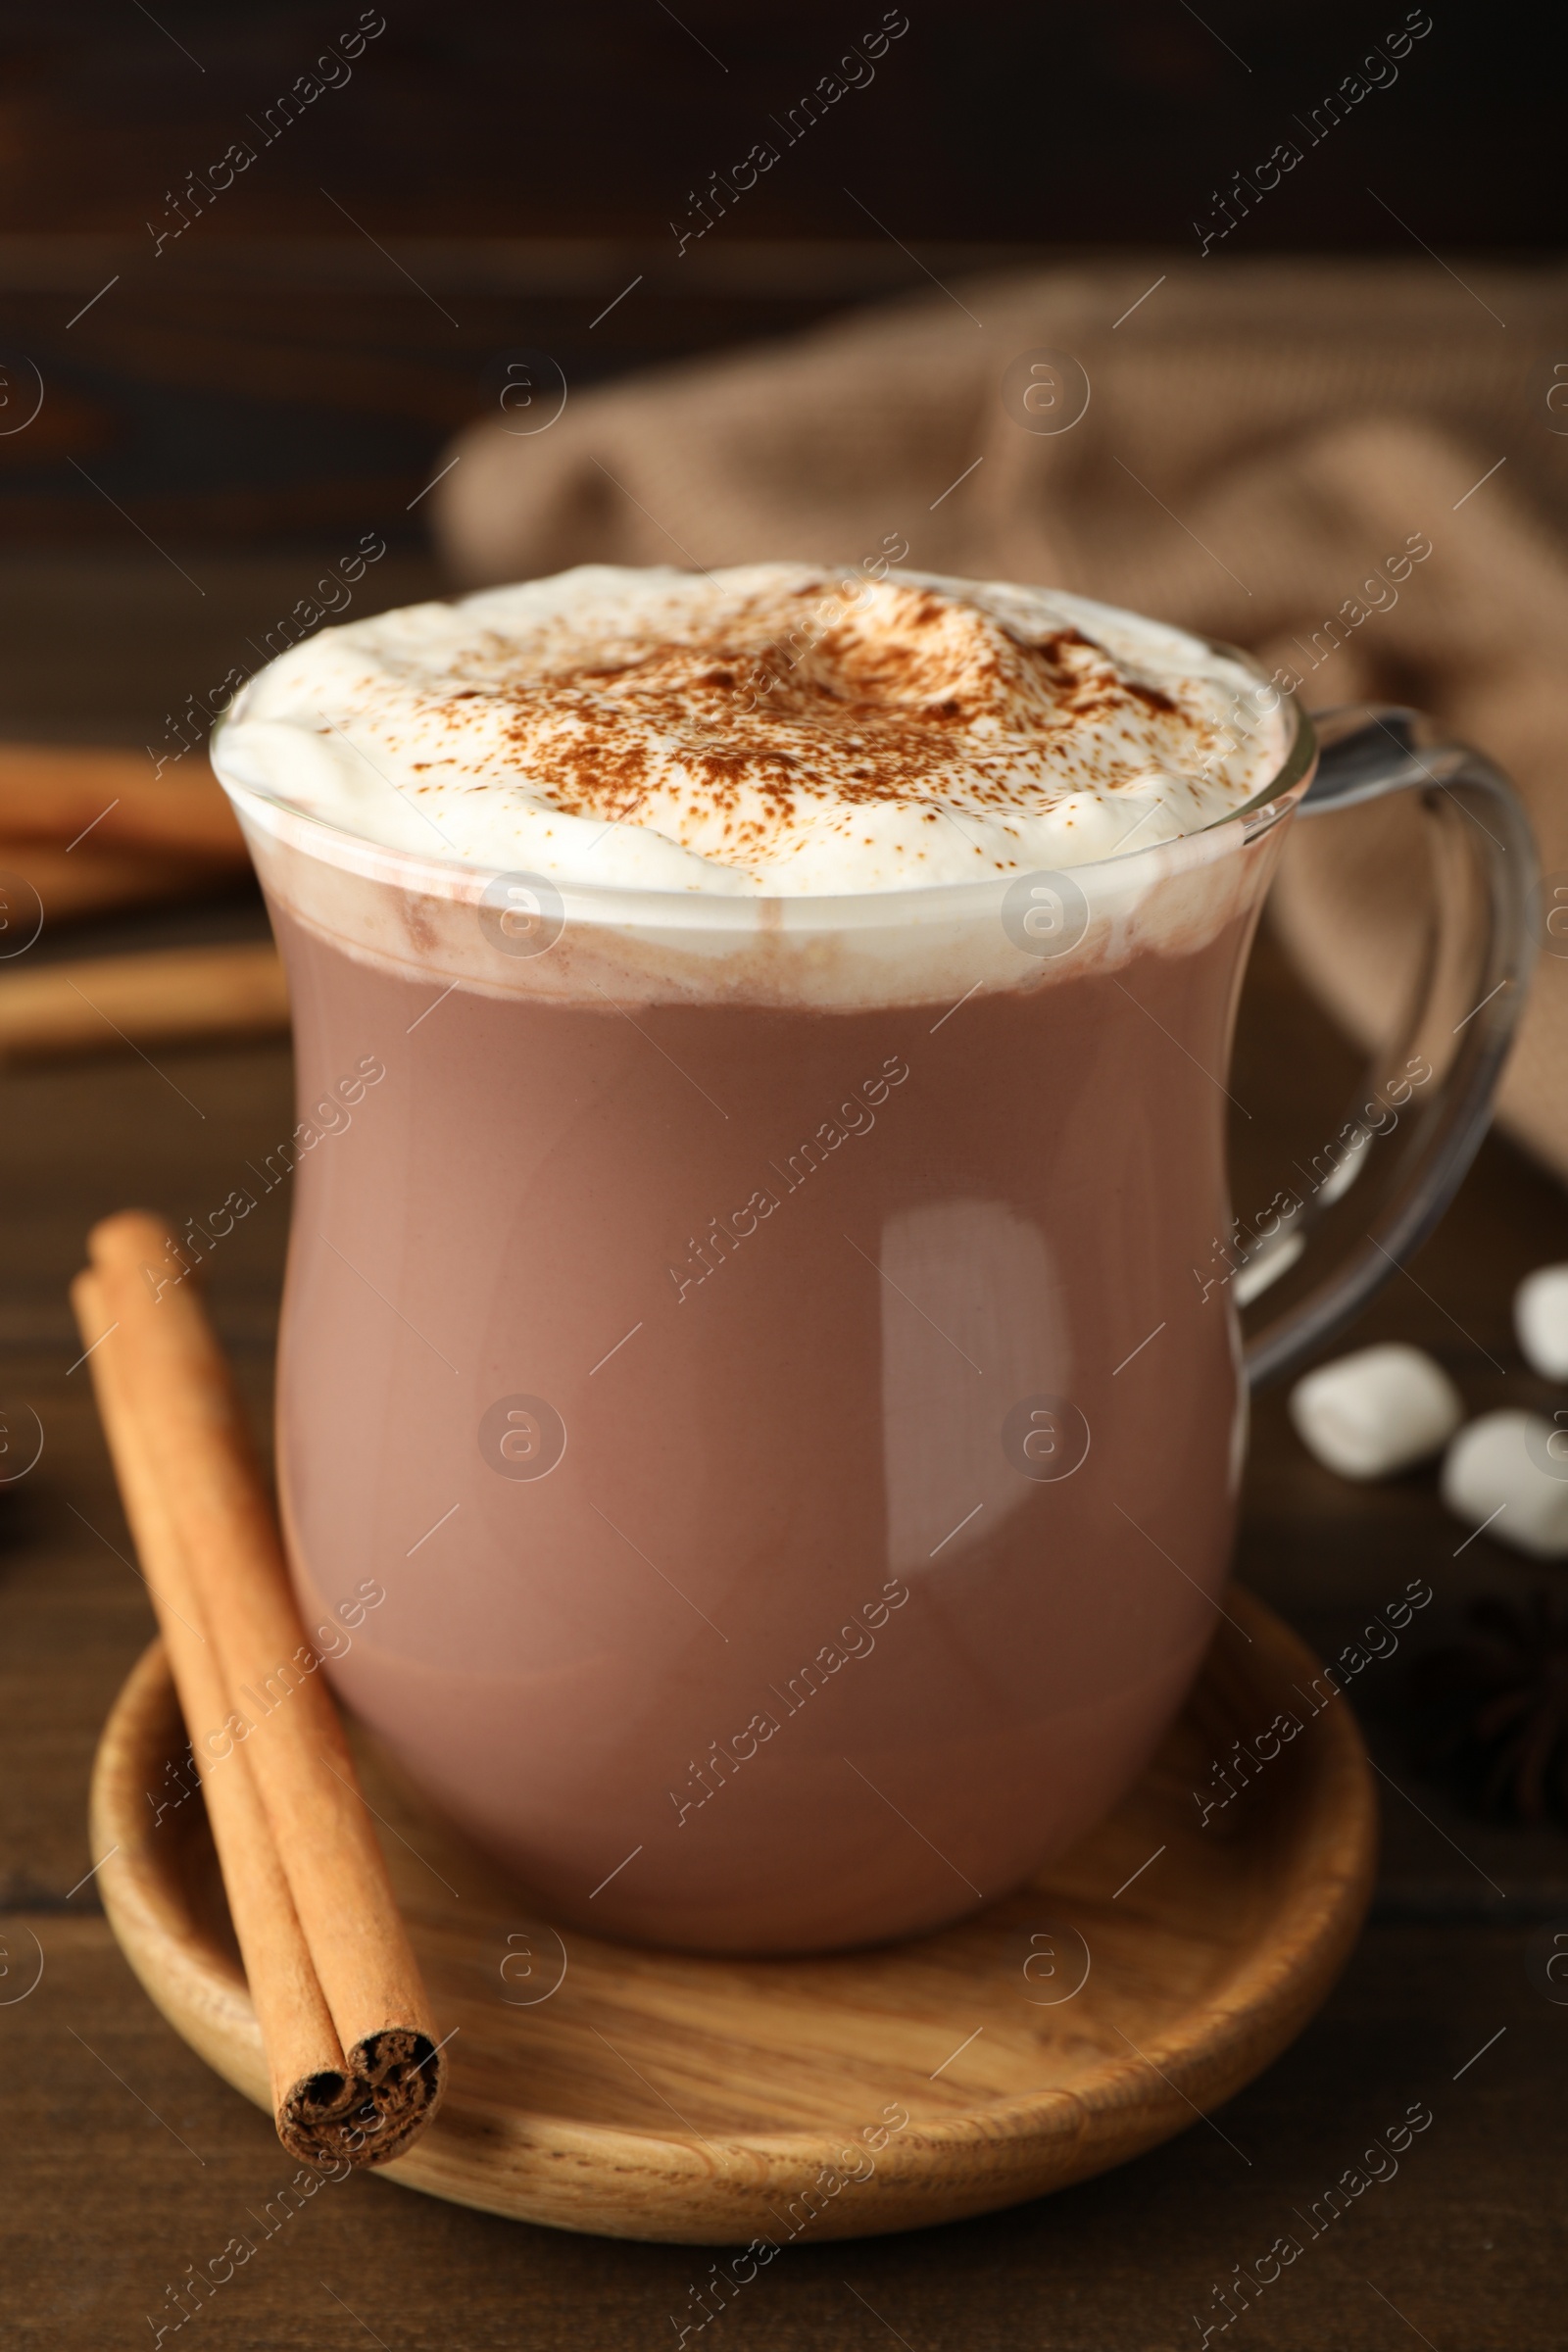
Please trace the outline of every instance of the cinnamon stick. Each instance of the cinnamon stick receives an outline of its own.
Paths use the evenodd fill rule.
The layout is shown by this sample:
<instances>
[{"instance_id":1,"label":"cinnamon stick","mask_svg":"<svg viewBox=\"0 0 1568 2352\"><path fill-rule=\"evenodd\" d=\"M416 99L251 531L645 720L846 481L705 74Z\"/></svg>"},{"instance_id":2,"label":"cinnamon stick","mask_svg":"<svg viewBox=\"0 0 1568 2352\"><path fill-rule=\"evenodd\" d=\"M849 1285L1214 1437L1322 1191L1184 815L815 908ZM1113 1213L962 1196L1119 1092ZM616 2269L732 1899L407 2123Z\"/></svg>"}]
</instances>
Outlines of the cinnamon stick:
<instances>
[{"instance_id":1,"label":"cinnamon stick","mask_svg":"<svg viewBox=\"0 0 1568 2352\"><path fill-rule=\"evenodd\" d=\"M17 836L0 830L0 920L5 924L5 945L13 946L36 926L40 911L47 926L99 913L209 895L231 882L240 868L165 850L99 846L97 832L72 850L60 842Z\"/></svg>"},{"instance_id":2,"label":"cinnamon stick","mask_svg":"<svg viewBox=\"0 0 1568 2352\"><path fill-rule=\"evenodd\" d=\"M0 743L0 838L116 846L242 867L247 858L239 826L204 754L189 751L169 776L153 774L145 753L119 748Z\"/></svg>"},{"instance_id":3,"label":"cinnamon stick","mask_svg":"<svg viewBox=\"0 0 1568 2352\"><path fill-rule=\"evenodd\" d=\"M275 1522L226 1364L190 1281L172 1286L166 1279L176 1247L166 1223L131 1210L106 1220L88 1237L92 1266L122 1362L134 1372L135 1404L150 1470L178 1535L231 1705L250 1726L244 1748L321 1990L351 2071L362 2079L378 2119L372 2162L394 2155L429 2121L441 2094L445 2070L429 2006L358 1782L348 1743L289 1582Z\"/></svg>"},{"instance_id":4,"label":"cinnamon stick","mask_svg":"<svg viewBox=\"0 0 1568 2352\"><path fill-rule=\"evenodd\" d=\"M25 969L0 967L0 1060L120 1050L125 1043L140 1048L218 1037L283 1035L288 1029L288 998L282 963L270 942L88 958Z\"/></svg>"},{"instance_id":5,"label":"cinnamon stick","mask_svg":"<svg viewBox=\"0 0 1568 2352\"><path fill-rule=\"evenodd\" d=\"M290 2151L315 2164L357 2161L368 2145L360 2121L367 2094L349 2071L315 1971L244 1750L225 1730L231 1708L216 1646L204 1627L202 1604L145 1441L144 1416L134 1409L125 1350L117 1348L97 1277L83 1272L71 1288L126 1514L146 1575L192 1747L231 1914L269 2062L272 2105L279 2138Z\"/></svg>"}]
</instances>

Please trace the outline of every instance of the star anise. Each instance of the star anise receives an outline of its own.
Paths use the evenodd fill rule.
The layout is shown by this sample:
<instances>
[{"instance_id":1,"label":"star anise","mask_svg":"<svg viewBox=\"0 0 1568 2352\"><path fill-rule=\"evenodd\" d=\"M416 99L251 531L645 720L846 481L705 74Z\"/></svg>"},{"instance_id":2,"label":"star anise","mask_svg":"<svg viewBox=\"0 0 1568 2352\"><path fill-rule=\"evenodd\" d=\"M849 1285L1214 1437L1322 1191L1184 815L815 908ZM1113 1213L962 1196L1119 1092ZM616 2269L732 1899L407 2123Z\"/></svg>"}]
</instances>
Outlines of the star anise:
<instances>
[{"instance_id":1,"label":"star anise","mask_svg":"<svg viewBox=\"0 0 1568 2352\"><path fill-rule=\"evenodd\" d=\"M1415 1665L1414 1693L1423 1736L1423 1763L1453 1782L1457 1790L1493 1817L1539 1821L1549 1813L1568 1823L1568 1611L1559 1613L1547 1592L1539 1589L1522 1607L1494 1596L1474 1602L1466 1612L1468 1639L1459 1646L1426 1653Z\"/></svg>"}]
</instances>

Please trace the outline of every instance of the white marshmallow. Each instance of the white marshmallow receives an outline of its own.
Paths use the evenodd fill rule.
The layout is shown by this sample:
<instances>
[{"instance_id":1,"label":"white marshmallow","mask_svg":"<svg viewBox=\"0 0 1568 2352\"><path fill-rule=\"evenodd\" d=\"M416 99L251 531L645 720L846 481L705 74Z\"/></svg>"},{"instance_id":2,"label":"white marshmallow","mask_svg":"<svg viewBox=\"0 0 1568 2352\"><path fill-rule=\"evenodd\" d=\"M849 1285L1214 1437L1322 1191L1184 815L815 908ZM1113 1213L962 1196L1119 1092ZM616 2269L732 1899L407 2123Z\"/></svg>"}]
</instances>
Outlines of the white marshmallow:
<instances>
[{"instance_id":1,"label":"white marshmallow","mask_svg":"<svg viewBox=\"0 0 1568 2352\"><path fill-rule=\"evenodd\" d=\"M1539 1269L1524 1280L1516 1292L1513 1306L1515 1329L1521 1350L1532 1368L1543 1377L1559 1381L1568 1380L1568 1264L1559 1263Z\"/></svg>"},{"instance_id":2,"label":"white marshmallow","mask_svg":"<svg viewBox=\"0 0 1568 2352\"><path fill-rule=\"evenodd\" d=\"M1403 1343L1367 1348L1315 1369L1298 1382L1289 1398L1289 1411L1301 1441L1319 1461L1342 1477L1365 1481L1392 1475L1438 1451L1464 1418L1462 1401L1452 1382L1430 1355Z\"/></svg>"},{"instance_id":3,"label":"white marshmallow","mask_svg":"<svg viewBox=\"0 0 1568 2352\"><path fill-rule=\"evenodd\" d=\"M1490 1536L1539 1559L1568 1556L1568 1430L1532 1413L1510 1409L1482 1415L1463 1429L1448 1448L1442 1474L1442 1498L1449 1510L1474 1529L1487 1522Z\"/></svg>"}]
</instances>

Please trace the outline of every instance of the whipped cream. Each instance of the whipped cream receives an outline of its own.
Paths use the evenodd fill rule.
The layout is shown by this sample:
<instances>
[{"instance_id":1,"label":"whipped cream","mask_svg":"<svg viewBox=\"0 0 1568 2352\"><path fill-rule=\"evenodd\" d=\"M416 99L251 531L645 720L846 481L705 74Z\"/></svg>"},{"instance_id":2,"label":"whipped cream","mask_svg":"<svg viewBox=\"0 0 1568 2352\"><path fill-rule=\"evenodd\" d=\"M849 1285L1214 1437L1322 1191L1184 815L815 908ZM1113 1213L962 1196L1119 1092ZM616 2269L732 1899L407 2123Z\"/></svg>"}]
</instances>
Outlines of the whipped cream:
<instances>
[{"instance_id":1,"label":"whipped cream","mask_svg":"<svg viewBox=\"0 0 1568 2352\"><path fill-rule=\"evenodd\" d=\"M1070 866L1179 839L1236 810L1272 781L1287 748L1286 718L1247 668L1179 630L1059 591L891 570L883 576L777 562L706 573L595 565L460 600L410 607L321 631L278 658L244 688L214 743L219 775L384 848L484 869L543 874L571 885L777 898L901 891Z\"/></svg>"}]
</instances>

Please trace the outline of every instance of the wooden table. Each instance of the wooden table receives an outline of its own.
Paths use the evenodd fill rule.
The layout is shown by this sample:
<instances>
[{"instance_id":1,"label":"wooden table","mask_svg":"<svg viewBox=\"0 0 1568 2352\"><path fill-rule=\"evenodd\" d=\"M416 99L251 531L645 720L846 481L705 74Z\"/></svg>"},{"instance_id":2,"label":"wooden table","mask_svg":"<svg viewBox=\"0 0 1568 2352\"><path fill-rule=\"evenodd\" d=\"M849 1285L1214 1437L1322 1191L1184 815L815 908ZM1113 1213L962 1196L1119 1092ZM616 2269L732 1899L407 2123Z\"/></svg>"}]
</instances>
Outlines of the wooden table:
<instances>
[{"instance_id":1,"label":"wooden table","mask_svg":"<svg viewBox=\"0 0 1568 2352\"><path fill-rule=\"evenodd\" d=\"M213 2347L584 2347L590 2352L668 2345L710 2258L699 2250L575 2239L436 2204L369 2178L327 2186L266 2240L257 2226L292 2172L266 2120L220 2083L165 2027L122 1964L95 1900L85 1830L86 1776L104 1710L151 1629L63 1295L92 1218L133 1200L200 1215L291 1127L288 1053L280 1047L105 1058L6 1074L0 1139L0 1394L38 1412L46 1441L36 1468L0 1496L0 2207L7 2344L86 2352L154 2341L169 2286L242 2231L262 2242L198 2323ZM1487 1826L1453 1803L1413 1763L1405 1651L1358 1677L1354 1702L1386 1774L1386 1850L1374 1917L1337 1993L1295 2048L1217 2118L1127 2169L1036 2206L909 2237L791 2250L713 2327L732 2347L906 2345L915 2352L1044 2346L1132 2352L1195 2343L1214 2286L1255 2260L1415 2100L1435 2115L1387 2183L1370 2188L1220 2340L1263 2347L1543 2351L1563 2342L1562 2102L1568 2013L1537 1991L1526 1967L1532 1936L1568 1921L1568 1843L1558 1829ZM1369 1492L1342 1486L1307 1460L1272 1394L1257 1409L1239 1573L1327 1651L1418 1575L1437 1592L1411 1642L1451 1641L1470 1597L1565 1586L1448 1520L1425 1472ZM10 731L141 735L223 637L276 600L277 579L226 575L194 654L188 624L150 571L138 599L112 580L113 672L89 698L61 653L65 621L93 610L94 565L0 576L0 630L15 663L0 685L0 721ZM1476 1406L1543 1397L1512 1347L1508 1299L1524 1271L1568 1252L1562 1193L1503 1143L1491 1142L1439 1235L1364 1317L1356 1338L1404 1337L1433 1348ZM1238 1056L1236 1088L1278 1156L1332 1104L1345 1057L1265 953ZM225 1242L213 1269L213 1307L258 1415L265 1419L287 1203L276 1193ZM258 933L260 907L241 902L59 941L64 949ZM19 632L42 661L15 661Z\"/></svg>"}]
</instances>

